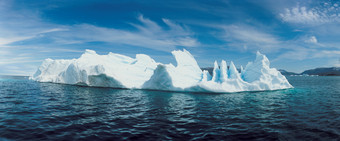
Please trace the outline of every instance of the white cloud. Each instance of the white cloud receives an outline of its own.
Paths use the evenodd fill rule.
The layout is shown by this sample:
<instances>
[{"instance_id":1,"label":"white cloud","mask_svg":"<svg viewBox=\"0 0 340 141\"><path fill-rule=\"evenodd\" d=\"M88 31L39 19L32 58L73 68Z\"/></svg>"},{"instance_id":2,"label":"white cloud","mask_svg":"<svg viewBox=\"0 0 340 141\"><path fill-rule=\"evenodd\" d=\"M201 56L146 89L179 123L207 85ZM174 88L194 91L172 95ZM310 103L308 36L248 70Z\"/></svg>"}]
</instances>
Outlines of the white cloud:
<instances>
[{"instance_id":1,"label":"white cloud","mask_svg":"<svg viewBox=\"0 0 340 141\"><path fill-rule=\"evenodd\" d=\"M31 68L25 68L24 64L38 64L42 59L48 55L53 55L58 58L62 55L61 52L75 53L79 53L78 49L65 48L68 46L86 43L89 42L103 42L111 44L113 47L118 44L137 47L149 48L155 50L166 51L170 51L179 46L186 47L196 47L201 44L193 37L194 34L185 26L172 21L168 19L164 19L162 25L140 15L137 18L141 24L130 24L136 29L129 29L109 28L97 26L89 24L63 25L50 23L41 19L39 11L33 11L25 9L14 9L12 1L4 0L0 0L0 68L4 69L0 71L0 73L9 72L9 69L5 71L5 68L10 68L12 72L24 72L20 70L33 69ZM60 52L55 55L51 52ZM26 71L26 74L30 74L31 72ZM34 55L26 53L33 53Z\"/></svg>"},{"instance_id":2,"label":"white cloud","mask_svg":"<svg viewBox=\"0 0 340 141\"><path fill-rule=\"evenodd\" d=\"M279 14L279 16L283 21L296 24L316 25L327 23L336 22L340 22L340 14L338 14L340 11L339 7L336 5L338 4L330 5L326 3L322 6L309 8L306 6L301 6L297 5L296 7L290 8L286 8L283 12Z\"/></svg>"},{"instance_id":3,"label":"white cloud","mask_svg":"<svg viewBox=\"0 0 340 141\"><path fill-rule=\"evenodd\" d=\"M36 65L32 65L27 63L24 63L19 66L15 65L11 65L10 63L10 65L2 66L1 67L3 70L0 74L11 75L17 75L15 76L19 75L26 76L33 74L36 71L38 67Z\"/></svg>"},{"instance_id":4,"label":"white cloud","mask_svg":"<svg viewBox=\"0 0 340 141\"><path fill-rule=\"evenodd\" d=\"M26 36L12 37L0 37L0 47L5 45L19 41L30 39L36 37L32 35L33 36Z\"/></svg>"},{"instance_id":5,"label":"white cloud","mask_svg":"<svg viewBox=\"0 0 340 141\"><path fill-rule=\"evenodd\" d=\"M339 67L340 69L340 58L338 57L334 57L336 58L330 58L327 62L325 66L328 67Z\"/></svg>"},{"instance_id":6,"label":"white cloud","mask_svg":"<svg viewBox=\"0 0 340 141\"><path fill-rule=\"evenodd\" d=\"M283 40L278 36L276 36L270 27L256 23L257 26L254 26L254 24L236 24L222 25L217 23L213 24L195 23L195 24L215 29L216 31L210 33L215 37L226 42L222 45L214 45L221 49L235 50L243 52L249 51L251 52L260 51L264 53L272 53L280 51L280 49L285 49L290 48L287 41Z\"/></svg>"},{"instance_id":7,"label":"white cloud","mask_svg":"<svg viewBox=\"0 0 340 141\"><path fill-rule=\"evenodd\" d=\"M283 60L281 59L298 60L312 59L319 58L332 58L340 56L340 51L336 50L332 50L318 49L310 48L298 47L298 46L295 48L293 48L289 51L287 51L283 53L275 59L272 61Z\"/></svg>"},{"instance_id":8,"label":"white cloud","mask_svg":"<svg viewBox=\"0 0 340 141\"><path fill-rule=\"evenodd\" d=\"M305 40L306 43L312 43L317 44L318 42L316 37L314 36L312 36Z\"/></svg>"},{"instance_id":9,"label":"white cloud","mask_svg":"<svg viewBox=\"0 0 340 141\"><path fill-rule=\"evenodd\" d=\"M314 23L325 22L325 19L319 15L319 13L313 10L307 10L306 7L302 6L304 7L295 7L291 9L287 9L286 8L285 13L281 13L280 15L283 20L287 22L300 23Z\"/></svg>"},{"instance_id":10,"label":"white cloud","mask_svg":"<svg viewBox=\"0 0 340 141\"><path fill-rule=\"evenodd\" d=\"M315 58L330 57L336 57L340 56L340 51L338 50L319 50L313 55L311 56Z\"/></svg>"},{"instance_id":11,"label":"white cloud","mask_svg":"<svg viewBox=\"0 0 340 141\"><path fill-rule=\"evenodd\" d=\"M0 32L0 47L16 42L30 39L35 38L39 35L41 34L55 32L61 30L60 25L51 24L44 22L43 23L39 17L39 14L36 12L29 11L22 9L13 10L11 3L11 1L7 1L5 0L0 3Z\"/></svg>"},{"instance_id":12,"label":"white cloud","mask_svg":"<svg viewBox=\"0 0 340 141\"><path fill-rule=\"evenodd\" d=\"M279 45L281 41L275 36L261 29L254 27L246 25L237 25L239 26L233 25L230 25L226 26L222 26L223 31L224 29L224 34L220 37L224 40L227 41L229 45L237 46L241 49L246 49L244 50L250 49L261 50L267 52L265 51L275 50L281 48Z\"/></svg>"},{"instance_id":13,"label":"white cloud","mask_svg":"<svg viewBox=\"0 0 340 141\"><path fill-rule=\"evenodd\" d=\"M0 23L0 30L2 31L0 34L0 46L8 45L9 44L30 39L37 39L41 37L45 37L51 39L57 44L77 44L96 41L118 44L131 45L137 47L142 47L165 51L171 51L177 46L192 47L196 47L201 44L196 39L192 37L193 33L188 29L167 19L163 19L164 23L168 26L168 29L161 27L155 22L140 15L137 19L143 24L132 24L138 31L101 27L88 24L82 24L66 26L62 25L49 24L44 22L38 22L40 19L31 22L17 23L28 20L23 17L23 19L13 19L10 21ZM11 23L16 23L18 26L12 26Z\"/></svg>"},{"instance_id":14,"label":"white cloud","mask_svg":"<svg viewBox=\"0 0 340 141\"><path fill-rule=\"evenodd\" d=\"M100 27L89 24L65 25L56 24L47 22L41 19L39 11L35 11L24 9L14 9L12 1L5 0L0 2L0 46L3 46L20 41L29 40L29 39L33 40L42 37L48 38L53 40L58 44L74 44L87 42L98 41L121 44L150 48L157 50L167 50L175 48L176 46L193 47L199 46L200 43L193 37L193 33L187 28L168 19L163 19L163 21L167 27L163 27L159 24L141 15L137 17L141 24L131 23L137 30Z\"/></svg>"},{"instance_id":15,"label":"white cloud","mask_svg":"<svg viewBox=\"0 0 340 141\"><path fill-rule=\"evenodd\" d=\"M35 62L42 61L40 60L32 60L31 61L32 57L15 57L11 58L6 58L0 59L0 65L13 64L20 63Z\"/></svg>"},{"instance_id":16,"label":"white cloud","mask_svg":"<svg viewBox=\"0 0 340 141\"><path fill-rule=\"evenodd\" d=\"M234 38L238 40L244 41L250 43L264 43L271 44L276 43L278 42L276 38L269 34L255 29L250 27L242 26L243 27L233 25L231 26L225 26L224 28L226 32L228 38Z\"/></svg>"},{"instance_id":17,"label":"white cloud","mask_svg":"<svg viewBox=\"0 0 340 141\"><path fill-rule=\"evenodd\" d=\"M308 57L310 53L308 53L312 50L306 48L300 47L298 47L289 51L287 51L283 53L273 60L273 62L280 60L290 59L291 60L303 60L307 58L308 58Z\"/></svg>"},{"instance_id":18,"label":"white cloud","mask_svg":"<svg viewBox=\"0 0 340 141\"><path fill-rule=\"evenodd\" d=\"M338 62L333 65L336 67L340 67L340 58Z\"/></svg>"},{"instance_id":19,"label":"white cloud","mask_svg":"<svg viewBox=\"0 0 340 141\"><path fill-rule=\"evenodd\" d=\"M77 43L97 41L107 42L111 43L129 45L154 49L157 50L169 51L174 50L176 46L193 47L197 47L200 43L196 39L192 37L193 33L181 26L169 20L163 19L164 23L170 28L166 29L160 26L155 22L145 18L142 15L137 18L143 24L131 24L139 30L135 31L132 31L120 29L101 27L88 24L82 24L69 26L67 30L56 32L48 36L54 39L57 43Z\"/></svg>"}]
</instances>

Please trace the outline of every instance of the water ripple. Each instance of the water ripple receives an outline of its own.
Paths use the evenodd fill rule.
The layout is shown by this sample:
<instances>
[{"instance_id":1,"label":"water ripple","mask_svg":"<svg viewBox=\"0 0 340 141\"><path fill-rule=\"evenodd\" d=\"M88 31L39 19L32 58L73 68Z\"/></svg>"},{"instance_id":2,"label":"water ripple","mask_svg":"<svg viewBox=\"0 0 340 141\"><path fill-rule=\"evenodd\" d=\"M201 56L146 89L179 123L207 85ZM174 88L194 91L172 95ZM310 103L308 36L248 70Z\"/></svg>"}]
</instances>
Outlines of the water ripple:
<instances>
[{"instance_id":1,"label":"water ripple","mask_svg":"<svg viewBox=\"0 0 340 141\"><path fill-rule=\"evenodd\" d=\"M301 140L340 140L340 87L340 77L288 77L289 81L294 85L295 89L277 91L218 94L192 93L178 93L155 91L133 90L102 88L94 88L48 83L39 83L23 79L7 81L0 79L0 140Z\"/></svg>"}]
</instances>

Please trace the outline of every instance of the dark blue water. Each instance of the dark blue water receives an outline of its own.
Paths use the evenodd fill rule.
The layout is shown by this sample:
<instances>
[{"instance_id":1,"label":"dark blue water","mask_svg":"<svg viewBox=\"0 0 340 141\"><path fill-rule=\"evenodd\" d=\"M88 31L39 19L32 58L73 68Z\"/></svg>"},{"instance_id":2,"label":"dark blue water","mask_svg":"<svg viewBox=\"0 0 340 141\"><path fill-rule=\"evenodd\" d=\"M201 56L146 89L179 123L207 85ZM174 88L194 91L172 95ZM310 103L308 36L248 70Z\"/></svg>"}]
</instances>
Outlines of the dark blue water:
<instances>
[{"instance_id":1,"label":"dark blue water","mask_svg":"<svg viewBox=\"0 0 340 141\"><path fill-rule=\"evenodd\" d=\"M33 82L21 77L1 77L0 82L0 140L302 140L340 140L340 77L287 77L295 88L286 90L261 92L230 93L225 94L191 93L179 93L155 91L133 90L82 87L78 86Z\"/></svg>"}]
</instances>

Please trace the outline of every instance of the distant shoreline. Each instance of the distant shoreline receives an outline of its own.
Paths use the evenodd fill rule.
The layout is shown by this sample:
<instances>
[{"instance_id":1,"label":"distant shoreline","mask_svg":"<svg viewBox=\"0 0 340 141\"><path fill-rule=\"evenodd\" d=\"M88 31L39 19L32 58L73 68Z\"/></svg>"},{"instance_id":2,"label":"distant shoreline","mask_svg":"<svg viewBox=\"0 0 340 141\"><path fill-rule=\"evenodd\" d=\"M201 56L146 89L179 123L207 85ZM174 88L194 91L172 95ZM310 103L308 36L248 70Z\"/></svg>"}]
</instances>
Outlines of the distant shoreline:
<instances>
[{"instance_id":1,"label":"distant shoreline","mask_svg":"<svg viewBox=\"0 0 340 141\"><path fill-rule=\"evenodd\" d=\"M318 68L306 70L301 73L290 72L283 69L279 69L278 71L280 71L282 75L288 76L292 76L297 75L297 76L302 75L309 75L326 76L340 76L340 67L330 67L328 68ZM201 68L202 70L206 70L211 74L213 70L213 67L207 67L205 68ZM240 69L236 69L239 71L240 73Z\"/></svg>"}]
</instances>

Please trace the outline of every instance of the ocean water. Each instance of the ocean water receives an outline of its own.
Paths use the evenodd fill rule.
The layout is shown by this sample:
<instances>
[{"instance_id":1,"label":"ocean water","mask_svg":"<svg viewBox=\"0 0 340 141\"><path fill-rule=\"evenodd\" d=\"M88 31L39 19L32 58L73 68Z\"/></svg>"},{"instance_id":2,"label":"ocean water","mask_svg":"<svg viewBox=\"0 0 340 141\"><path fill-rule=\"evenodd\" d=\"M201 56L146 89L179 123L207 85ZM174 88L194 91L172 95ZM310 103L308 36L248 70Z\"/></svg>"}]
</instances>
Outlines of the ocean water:
<instances>
[{"instance_id":1,"label":"ocean water","mask_svg":"<svg viewBox=\"0 0 340 141\"><path fill-rule=\"evenodd\" d=\"M86 87L49 83L40 83L31 81L24 77L0 77L0 140L340 140L340 77L309 77L296 76L287 78L295 88L284 90L256 92L249 92L218 94L208 93L185 93L154 91L119 89Z\"/></svg>"}]
</instances>

